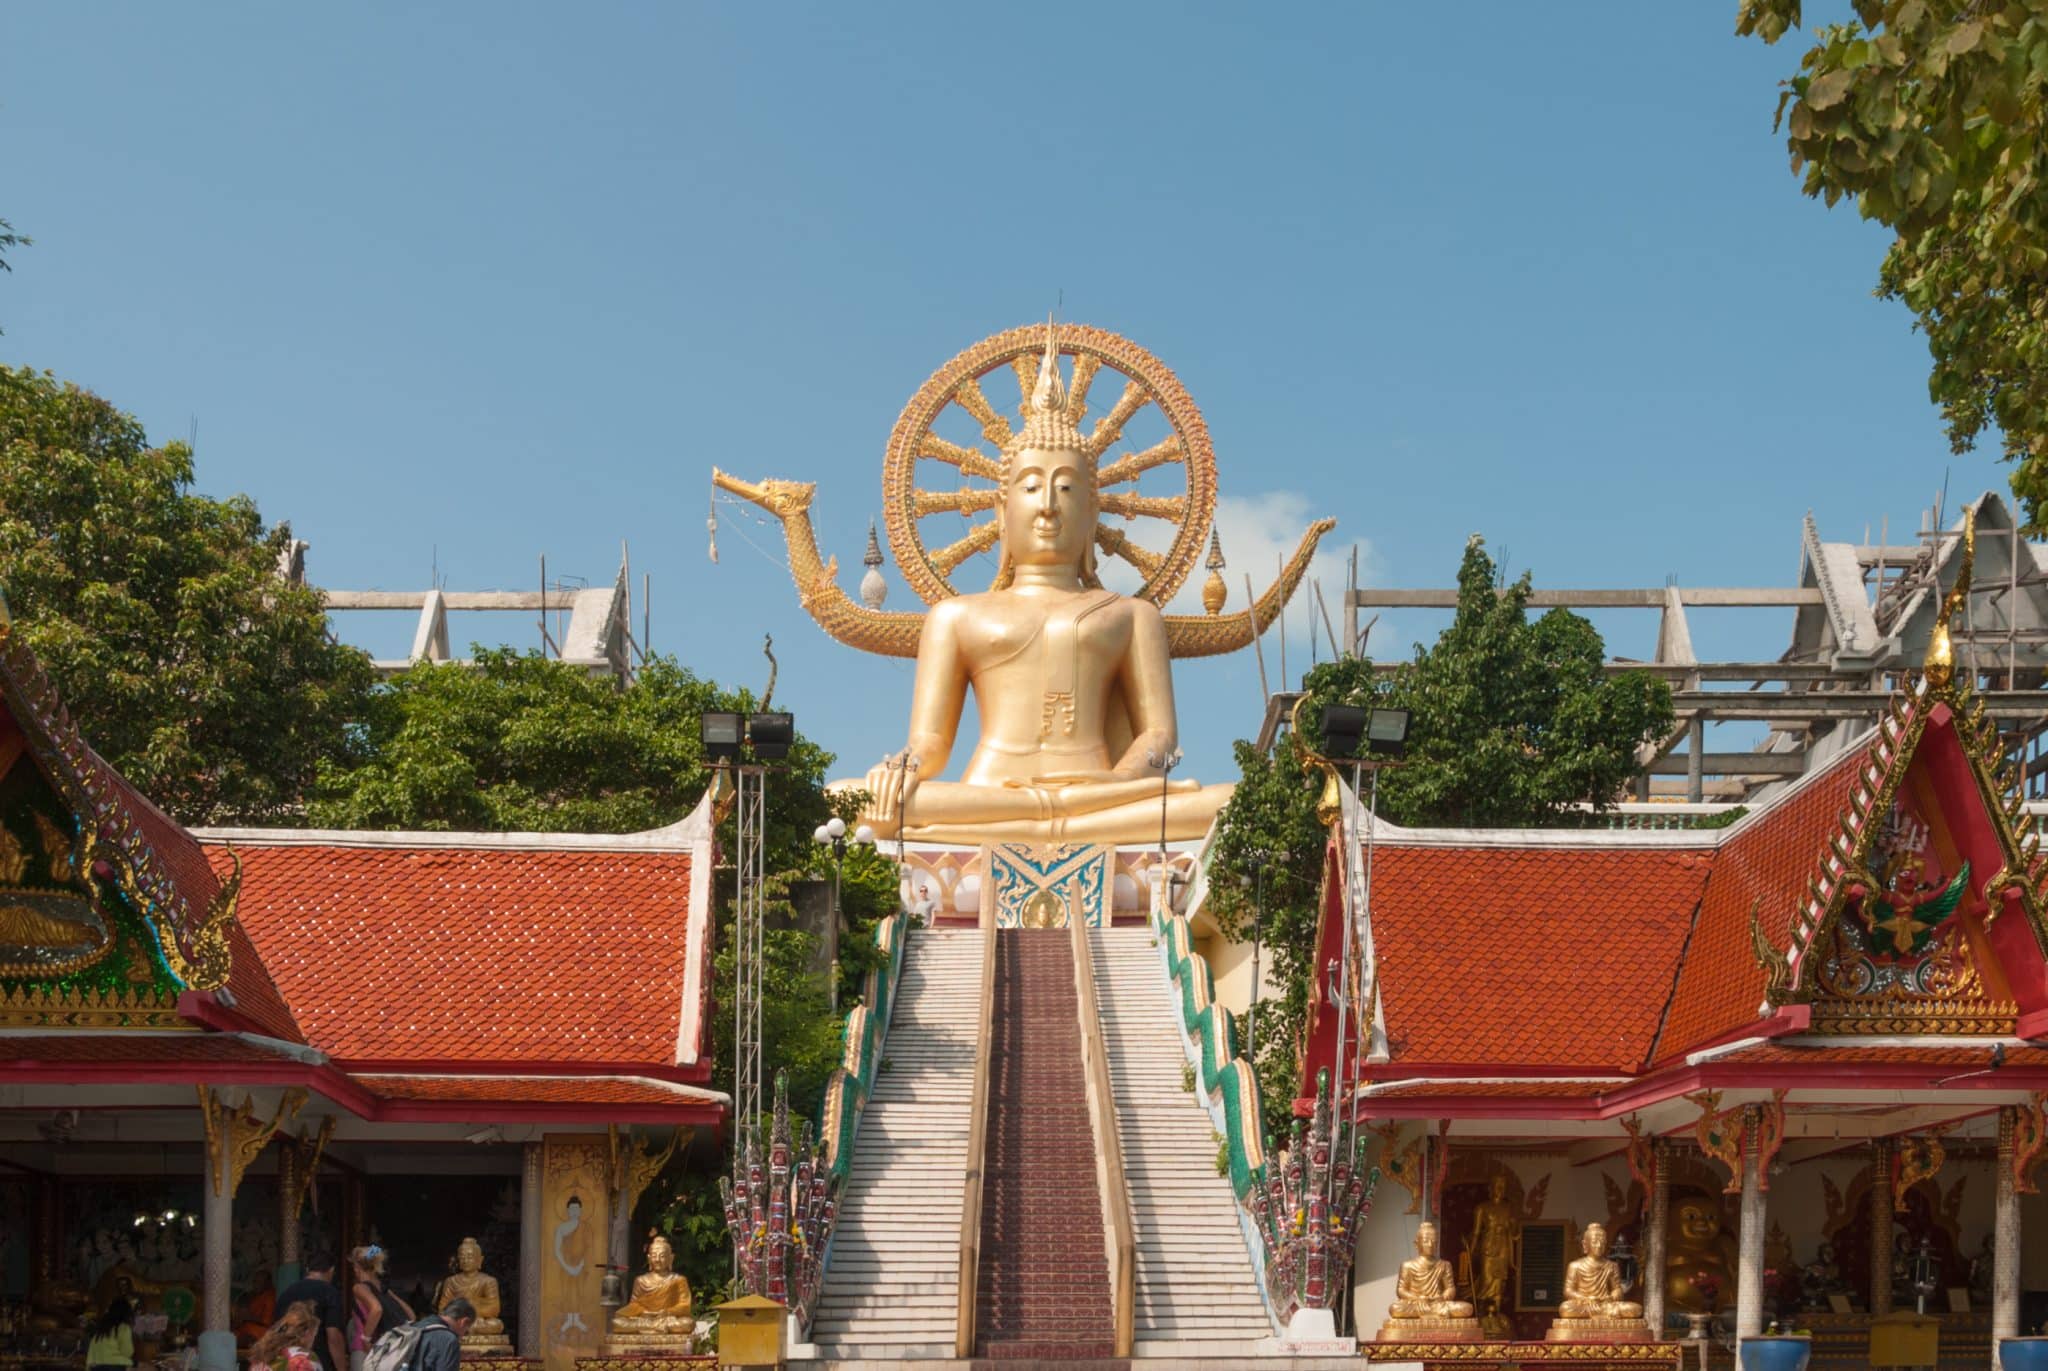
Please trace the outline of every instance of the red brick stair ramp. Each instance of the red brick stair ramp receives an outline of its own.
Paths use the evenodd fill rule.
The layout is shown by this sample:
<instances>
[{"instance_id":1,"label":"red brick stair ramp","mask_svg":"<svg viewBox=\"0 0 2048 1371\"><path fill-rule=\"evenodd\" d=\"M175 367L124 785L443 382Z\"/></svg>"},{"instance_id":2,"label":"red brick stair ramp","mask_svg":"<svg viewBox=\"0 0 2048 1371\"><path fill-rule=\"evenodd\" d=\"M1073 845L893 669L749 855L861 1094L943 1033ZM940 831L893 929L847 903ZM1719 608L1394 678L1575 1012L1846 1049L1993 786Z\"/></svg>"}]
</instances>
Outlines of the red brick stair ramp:
<instances>
[{"instance_id":1,"label":"red brick stair ramp","mask_svg":"<svg viewBox=\"0 0 2048 1371\"><path fill-rule=\"evenodd\" d=\"M997 931L975 1332L977 1359L1068 1363L1111 1359L1115 1350L1114 1316L1086 1088L1071 932L1033 929Z\"/></svg>"}]
</instances>

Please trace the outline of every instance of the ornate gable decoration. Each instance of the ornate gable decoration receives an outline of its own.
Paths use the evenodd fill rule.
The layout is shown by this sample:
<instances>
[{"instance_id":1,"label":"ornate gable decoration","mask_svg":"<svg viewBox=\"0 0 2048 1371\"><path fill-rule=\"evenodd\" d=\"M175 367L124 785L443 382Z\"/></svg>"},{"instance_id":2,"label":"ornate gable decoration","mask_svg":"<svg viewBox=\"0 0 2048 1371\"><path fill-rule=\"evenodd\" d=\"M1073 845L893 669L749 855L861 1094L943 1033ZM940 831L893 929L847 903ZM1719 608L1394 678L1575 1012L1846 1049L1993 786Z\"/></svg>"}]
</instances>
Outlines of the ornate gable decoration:
<instances>
[{"instance_id":1,"label":"ornate gable decoration","mask_svg":"<svg viewBox=\"0 0 2048 1371\"><path fill-rule=\"evenodd\" d=\"M66 814L24 809L23 824L34 823L31 843L0 815L0 977L48 983L90 969L117 950L137 966L157 961L177 988L212 990L225 985L232 964L228 936L239 888L239 869L224 883L206 873L202 889L181 889L152 845L123 785L85 743L40 664L14 634L4 600L0 598L0 700L20 730L15 748L25 746ZM153 945L146 951L131 938L125 946L94 893L97 881L109 883L141 924L140 937ZM131 994L162 1003L138 978Z\"/></svg>"},{"instance_id":2,"label":"ornate gable decoration","mask_svg":"<svg viewBox=\"0 0 2048 1371\"><path fill-rule=\"evenodd\" d=\"M1766 971L1769 1004L1809 1004L1814 1031L1856 1034L2010 1034L2020 1014L1996 947L2013 945L1992 931L2008 906L2028 921L2034 951L2048 956L2048 932L2032 817L2024 813L2021 778L1967 681L1957 677L1948 623L1969 595L1975 517L1965 517L1963 567L1940 609L1923 671L1897 695L1863 758L1841 822L1792 920L1790 946L1780 951L1762 931L1761 902L1752 911L1752 942L1758 962ZM1913 765L1932 730L1952 730L1967 787L1938 786L1926 761Z\"/></svg>"}]
</instances>

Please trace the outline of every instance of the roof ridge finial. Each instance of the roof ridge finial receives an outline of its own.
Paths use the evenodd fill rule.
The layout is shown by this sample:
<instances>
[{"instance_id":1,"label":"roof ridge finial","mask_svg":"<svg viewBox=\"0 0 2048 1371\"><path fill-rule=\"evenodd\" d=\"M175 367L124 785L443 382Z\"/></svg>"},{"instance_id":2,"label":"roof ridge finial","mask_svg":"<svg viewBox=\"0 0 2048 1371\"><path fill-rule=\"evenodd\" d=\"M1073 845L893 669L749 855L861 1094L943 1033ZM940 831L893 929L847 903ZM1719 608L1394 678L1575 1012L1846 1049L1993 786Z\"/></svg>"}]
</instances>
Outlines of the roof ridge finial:
<instances>
[{"instance_id":1,"label":"roof ridge finial","mask_svg":"<svg viewBox=\"0 0 2048 1371\"><path fill-rule=\"evenodd\" d=\"M1935 688L1947 688L1953 684L1955 663L1950 624L1956 612L1966 606L1971 587L1974 557L1974 507L1965 507L1962 533L1963 549L1962 563L1955 582L1940 602L1923 669L1927 682Z\"/></svg>"}]
</instances>

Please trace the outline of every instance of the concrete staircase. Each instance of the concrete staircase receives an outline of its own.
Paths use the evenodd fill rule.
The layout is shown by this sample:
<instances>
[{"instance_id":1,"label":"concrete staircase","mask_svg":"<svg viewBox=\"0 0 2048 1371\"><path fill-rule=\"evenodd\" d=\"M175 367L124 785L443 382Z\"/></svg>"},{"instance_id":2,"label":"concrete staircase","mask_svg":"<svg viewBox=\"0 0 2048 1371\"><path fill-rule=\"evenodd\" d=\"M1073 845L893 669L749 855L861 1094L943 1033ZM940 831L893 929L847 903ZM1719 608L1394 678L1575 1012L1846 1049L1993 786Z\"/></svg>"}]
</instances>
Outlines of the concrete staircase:
<instances>
[{"instance_id":1,"label":"concrete staircase","mask_svg":"<svg viewBox=\"0 0 2048 1371\"><path fill-rule=\"evenodd\" d=\"M1098 1001L1117 1112L1136 1246L1134 1356L1223 1357L1251 1355L1255 1342L1273 1336L1237 1220L1237 1207L1228 1179L1216 1172L1217 1145L1210 1117L1195 1093L1183 1089L1185 1054L1175 1006L1151 929L1122 928L1091 930Z\"/></svg>"},{"instance_id":2,"label":"concrete staircase","mask_svg":"<svg viewBox=\"0 0 2048 1371\"><path fill-rule=\"evenodd\" d=\"M909 935L900 987L882 1055L888 1069L878 1071L858 1131L811 1335L819 1356L832 1359L951 1358L954 1353L962 1192L976 1044L983 935L975 929L915 929Z\"/></svg>"},{"instance_id":3,"label":"concrete staircase","mask_svg":"<svg viewBox=\"0 0 2048 1371\"><path fill-rule=\"evenodd\" d=\"M1107 1359L1114 1351L1115 1331L1095 1162L1096 1152L1087 1098L1071 933L1066 929L1009 929L997 933L977 1316L977 1355L983 1358L1060 1362Z\"/></svg>"}]
</instances>

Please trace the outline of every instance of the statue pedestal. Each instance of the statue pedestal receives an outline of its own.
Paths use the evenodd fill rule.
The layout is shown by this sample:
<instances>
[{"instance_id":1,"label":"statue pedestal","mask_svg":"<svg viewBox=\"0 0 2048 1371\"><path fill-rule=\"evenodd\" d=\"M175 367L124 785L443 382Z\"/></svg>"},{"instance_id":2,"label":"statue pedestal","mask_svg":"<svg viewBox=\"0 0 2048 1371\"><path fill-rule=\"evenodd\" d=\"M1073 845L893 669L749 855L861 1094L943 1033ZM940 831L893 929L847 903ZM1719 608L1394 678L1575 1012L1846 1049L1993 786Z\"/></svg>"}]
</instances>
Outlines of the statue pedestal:
<instances>
[{"instance_id":1,"label":"statue pedestal","mask_svg":"<svg viewBox=\"0 0 2048 1371\"><path fill-rule=\"evenodd\" d=\"M1376 1338L1379 1342L1428 1343L1482 1341L1484 1337L1478 1318L1452 1318L1419 1317L1415 1318L1389 1318L1382 1326Z\"/></svg>"},{"instance_id":2,"label":"statue pedestal","mask_svg":"<svg viewBox=\"0 0 2048 1371\"><path fill-rule=\"evenodd\" d=\"M685 1357L693 1354L696 1338L695 1333L662 1333L612 1332L603 1341L602 1348L605 1356L611 1358Z\"/></svg>"},{"instance_id":3,"label":"statue pedestal","mask_svg":"<svg viewBox=\"0 0 2048 1371\"><path fill-rule=\"evenodd\" d=\"M491 1335L473 1335L460 1339L460 1352L463 1359L499 1358L513 1356L513 1345L507 1337L500 1333Z\"/></svg>"},{"instance_id":4,"label":"statue pedestal","mask_svg":"<svg viewBox=\"0 0 2048 1371\"><path fill-rule=\"evenodd\" d=\"M1546 1334L1547 1342L1643 1342L1653 1340L1646 1321L1641 1318L1561 1317L1554 1320Z\"/></svg>"}]
</instances>

